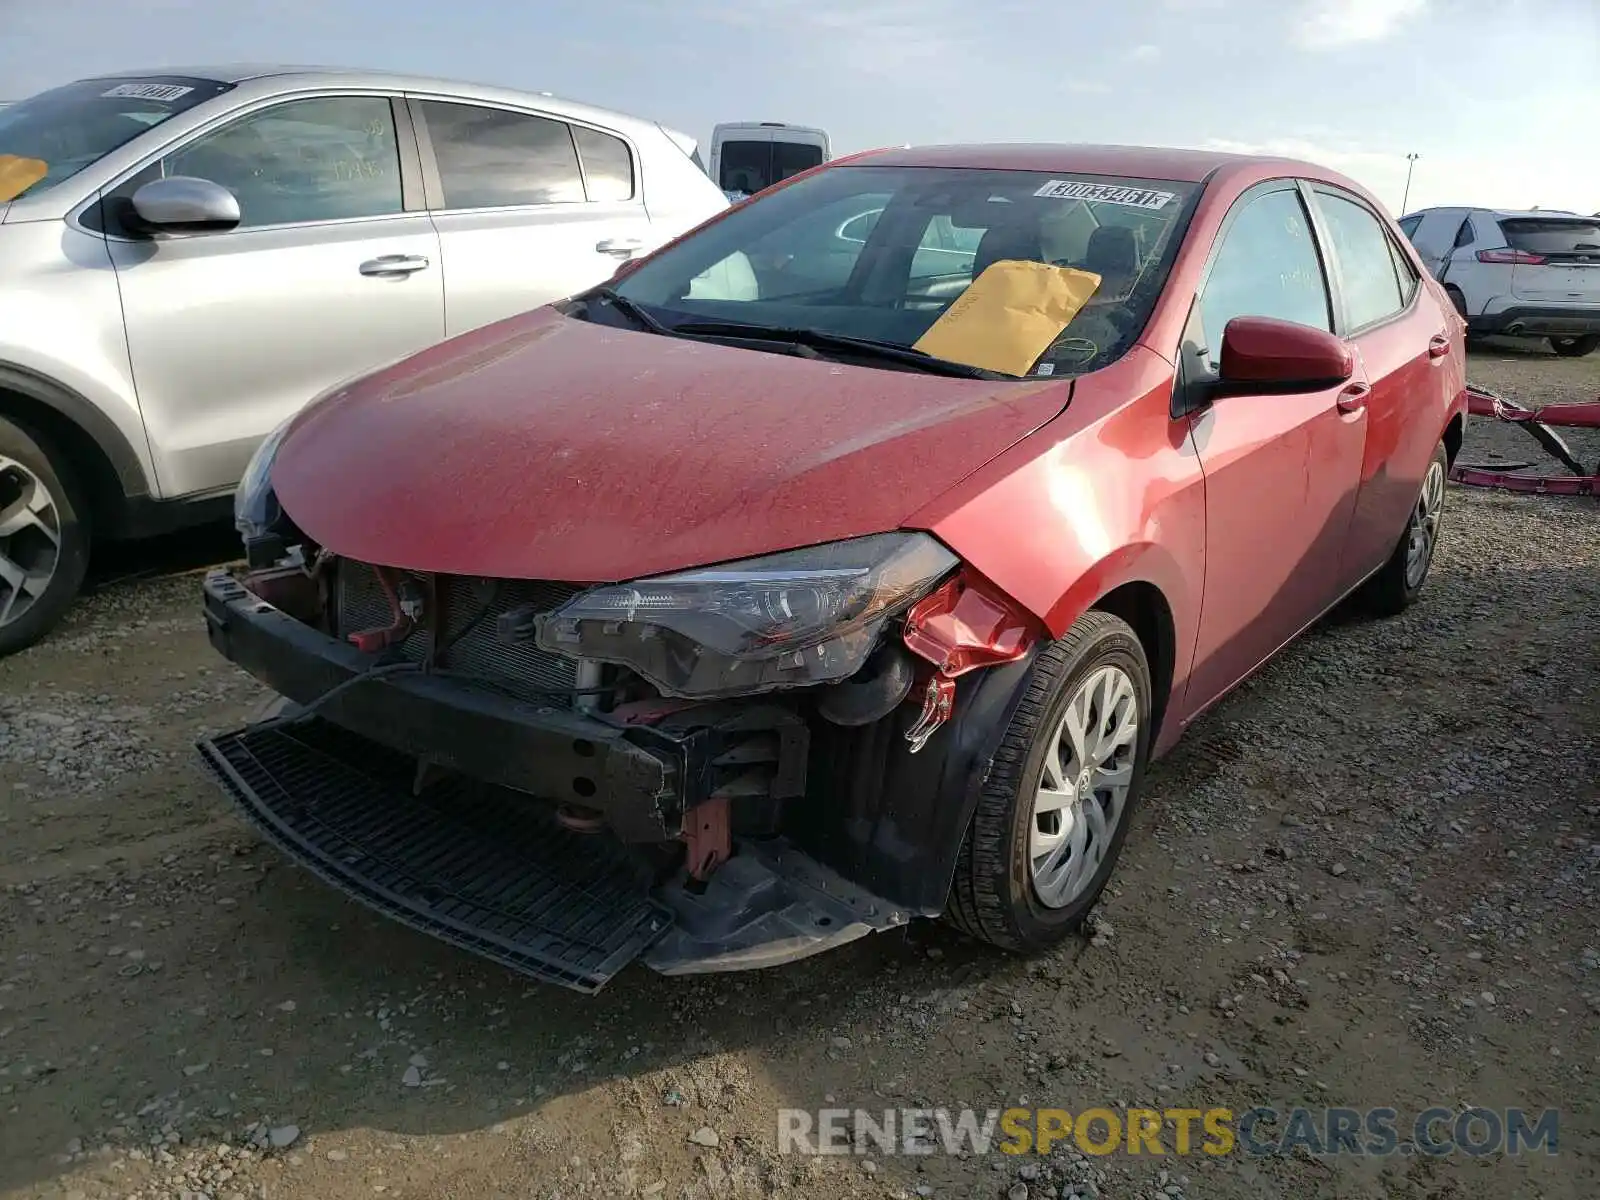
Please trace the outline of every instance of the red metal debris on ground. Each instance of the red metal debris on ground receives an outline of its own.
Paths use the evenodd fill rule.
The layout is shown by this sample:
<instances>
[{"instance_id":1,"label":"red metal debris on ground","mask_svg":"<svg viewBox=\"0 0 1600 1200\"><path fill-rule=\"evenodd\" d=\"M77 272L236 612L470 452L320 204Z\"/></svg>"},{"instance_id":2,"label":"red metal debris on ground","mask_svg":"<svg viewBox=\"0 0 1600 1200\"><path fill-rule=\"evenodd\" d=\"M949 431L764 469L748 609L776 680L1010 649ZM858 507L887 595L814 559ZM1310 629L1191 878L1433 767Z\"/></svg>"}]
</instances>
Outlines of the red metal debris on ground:
<instances>
[{"instance_id":1,"label":"red metal debris on ground","mask_svg":"<svg viewBox=\"0 0 1600 1200\"><path fill-rule=\"evenodd\" d=\"M1565 476L1525 473L1531 463L1498 464L1494 466L1455 463L1449 477L1464 484L1540 494L1600 496L1600 462L1591 469L1584 466L1553 427L1600 429L1600 398L1591 403L1526 407L1508 398L1469 384L1468 389L1469 412L1477 416L1487 416L1519 425L1571 473Z\"/></svg>"}]
</instances>

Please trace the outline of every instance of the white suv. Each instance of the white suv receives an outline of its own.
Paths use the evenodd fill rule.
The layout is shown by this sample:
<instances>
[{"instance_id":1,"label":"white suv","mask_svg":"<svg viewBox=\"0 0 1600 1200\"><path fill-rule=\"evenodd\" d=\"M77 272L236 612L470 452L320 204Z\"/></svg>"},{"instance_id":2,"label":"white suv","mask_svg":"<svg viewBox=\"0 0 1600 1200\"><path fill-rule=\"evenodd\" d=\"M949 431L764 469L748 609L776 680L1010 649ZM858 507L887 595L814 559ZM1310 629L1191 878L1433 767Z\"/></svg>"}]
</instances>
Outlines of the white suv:
<instances>
[{"instance_id":1,"label":"white suv","mask_svg":"<svg viewBox=\"0 0 1600 1200\"><path fill-rule=\"evenodd\" d=\"M1548 338L1555 353L1566 356L1583 356L1600 347L1600 217L1547 210L1519 211L1444 207L1425 209L1402 218L1398 223L1468 323L1469 335L1499 334Z\"/></svg>"},{"instance_id":2,"label":"white suv","mask_svg":"<svg viewBox=\"0 0 1600 1200\"><path fill-rule=\"evenodd\" d=\"M61 616L84 577L91 527L97 537L131 537L220 515L262 437L324 389L456 335L601 283L625 260L650 250L727 208L727 200L696 163L694 140L657 123L533 94L394 75L281 67L174 70L84 79L0 109L0 639L0 655L30 644Z\"/></svg>"}]
</instances>

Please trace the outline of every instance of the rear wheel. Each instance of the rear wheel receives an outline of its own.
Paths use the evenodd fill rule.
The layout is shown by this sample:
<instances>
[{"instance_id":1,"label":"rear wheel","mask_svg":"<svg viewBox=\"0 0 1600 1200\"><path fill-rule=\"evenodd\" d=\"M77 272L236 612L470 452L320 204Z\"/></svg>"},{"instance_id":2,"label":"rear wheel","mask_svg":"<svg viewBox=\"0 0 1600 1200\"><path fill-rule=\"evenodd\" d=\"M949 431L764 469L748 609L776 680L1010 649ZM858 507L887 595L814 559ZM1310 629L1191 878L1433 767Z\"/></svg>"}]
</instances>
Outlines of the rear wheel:
<instances>
[{"instance_id":1,"label":"rear wheel","mask_svg":"<svg viewBox=\"0 0 1600 1200\"><path fill-rule=\"evenodd\" d=\"M1111 613L1090 612L1038 656L1024 695L999 747L963 843L947 915L963 931L1007 950L1033 952L1054 946L1078 928L1113 873L1137 801L1148 756L1152 708L1150 668L1133 628Z\"/></svg>"},{"instance_id":2,"label":"rear wheel","mask_svg":"<svg viewBox=\"0 0 1600 1200\"><path fill-rule=\"evenodd\" d=\"M1549 339L1551 347L1555 354L1565 357L1583 357L1600 348L1600 334L1569 337L1553 337Z\"/></svg>"},{"instance_id":3,"label":"rear wheel","mask_svg":"<svg viewBox=\"0 0 1600 1200\"><path fill-rule=\"evenodd\" d=\"M1364 586L1358 597L1361 607L1374 616L1396 616L1416 601L1429 575L1441 529L1449 459L1442 441L1436 448L1427 468L1410 516L1389 560Z\"/></svg>"},{"instance_id":4,"label":"rear wheel","mask_svg":"<svg viewBox=\"0 0 1600 1200\"><path fill-rule=\"evenodd\" d=\"M65 462L43 436L8 419L0 418L0 656L11 654L37 641L61 619L79 590L89 563L89 536L83 499Z\"/></svg>"}]
</instances>

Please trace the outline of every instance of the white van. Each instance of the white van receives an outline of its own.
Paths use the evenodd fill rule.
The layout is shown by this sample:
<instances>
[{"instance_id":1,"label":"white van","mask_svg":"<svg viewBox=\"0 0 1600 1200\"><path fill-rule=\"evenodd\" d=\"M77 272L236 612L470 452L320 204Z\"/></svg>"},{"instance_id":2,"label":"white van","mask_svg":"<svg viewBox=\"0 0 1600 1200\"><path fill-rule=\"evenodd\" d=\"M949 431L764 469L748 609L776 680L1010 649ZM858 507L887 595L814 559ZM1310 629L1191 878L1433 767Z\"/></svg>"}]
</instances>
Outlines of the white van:
<instances>
[{"instance_id":1,"label":"white van","mask_svg":"<svg viewBox=\"0 0 1600 1200\"><path fill-rule=\"evenodd\" d=\"M765 189L782 180L828 161L831 157L830 139L824 130L776 122L737 122L719 124L713 129L709 175L732 201Z\"/></svg>"}]
</instances>

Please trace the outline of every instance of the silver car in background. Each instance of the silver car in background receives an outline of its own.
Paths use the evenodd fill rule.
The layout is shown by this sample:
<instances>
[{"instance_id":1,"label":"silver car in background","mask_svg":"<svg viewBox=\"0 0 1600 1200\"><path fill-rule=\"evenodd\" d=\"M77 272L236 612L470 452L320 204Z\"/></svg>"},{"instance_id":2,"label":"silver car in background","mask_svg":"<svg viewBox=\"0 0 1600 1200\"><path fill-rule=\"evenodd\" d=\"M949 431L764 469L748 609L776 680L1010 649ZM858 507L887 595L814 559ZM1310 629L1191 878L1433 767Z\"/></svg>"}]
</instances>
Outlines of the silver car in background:
<instances>
[{"instance_id":1,"label":"silver car in background","mask_svg":"<svg viewBox=\"0 0 1600 1200\"><path fill-rule=\"evenodd\" d=\"M267 433L325 389L431 345L605 281L620 265L726 209L727 200L696 163L694 139L651 121L529 93L403 76L295 67L236 67L119 74L74 82L0 109L0 656L32 643L60 618L83 580L91 537L132 538L220 516L254 450Z\"/></svg>"},{"instance_id":2,"label":"silver car in background","mask_svg":"<svg viewBox=\"0 0 1600 1200\"><path fill-rule=\"evenodd\" d=\"M1552 210L1499 210L1439 206L1406 215L1398 223L1466 321L1470 338L1494 335L1545 337L1557 355L1580 358L1600 348L1600 217Z\"/></svg>"}]
</instances>

